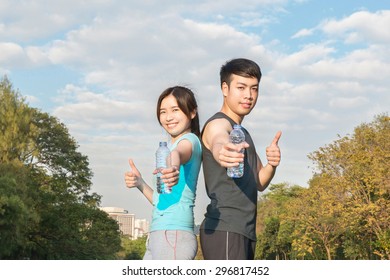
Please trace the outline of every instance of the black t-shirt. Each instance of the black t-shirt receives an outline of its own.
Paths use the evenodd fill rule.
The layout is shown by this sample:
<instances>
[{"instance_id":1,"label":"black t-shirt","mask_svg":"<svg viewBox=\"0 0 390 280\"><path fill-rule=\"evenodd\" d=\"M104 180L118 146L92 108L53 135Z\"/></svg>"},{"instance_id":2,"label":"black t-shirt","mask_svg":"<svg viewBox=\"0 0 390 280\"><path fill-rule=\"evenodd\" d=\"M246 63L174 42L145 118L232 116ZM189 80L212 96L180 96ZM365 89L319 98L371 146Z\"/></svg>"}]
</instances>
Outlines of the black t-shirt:
<instances>
[{"instance_id":1,"label":"black t-shirt","mask_svg":"<svg viewBox=\"0 0 390 280\"><path fill-rule=\"evenodd\" d=\"M203 169L207 194L211 200L210 204L207 207L207 211L205 214L205 219L201 227L203 229L226 231L242 234L252 240L256 240L257 191L257 186L259 185L257 159L256 150L252 138L244 127L245 141L251 146L245 150L244 165L244 173L243 177L237 179L228 177L226 168L222 167L215 160L210 150L207 149L202 140ZM222 118L226 119L231 123L232 127L236 123L222 112L218 112L205 123L204 128L211 120Z\"/></svg>"}]
</instances>

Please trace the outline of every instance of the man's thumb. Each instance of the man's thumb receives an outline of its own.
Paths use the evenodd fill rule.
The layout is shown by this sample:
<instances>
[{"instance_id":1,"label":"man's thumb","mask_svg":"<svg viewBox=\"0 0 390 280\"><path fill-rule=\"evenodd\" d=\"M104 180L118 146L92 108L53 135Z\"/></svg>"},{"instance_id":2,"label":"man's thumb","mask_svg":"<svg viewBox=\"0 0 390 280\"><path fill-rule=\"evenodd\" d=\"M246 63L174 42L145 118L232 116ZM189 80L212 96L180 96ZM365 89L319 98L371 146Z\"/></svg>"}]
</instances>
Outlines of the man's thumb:
<instances>
[{"instance_id":1,"label":"man's thumb","mask_svg":"<svg viewBox=\"0 0 390 280\"><path fill-rule=\"evenodd\" d=\"M137 169L132 159L129 159L130 170L132 171L137 170Z\"/></svg>"},{"instance_id":2,"label":"man's thumb","mask_svg":"<svg viewBox=\"0 0 390 280\"><path fill-rule=\"evenodd\" d=\"M278 145L278 142L282 134L282 132L280 131L278 131L274 138L272 142L273 145Z\"/></svg>"}]
</instances>

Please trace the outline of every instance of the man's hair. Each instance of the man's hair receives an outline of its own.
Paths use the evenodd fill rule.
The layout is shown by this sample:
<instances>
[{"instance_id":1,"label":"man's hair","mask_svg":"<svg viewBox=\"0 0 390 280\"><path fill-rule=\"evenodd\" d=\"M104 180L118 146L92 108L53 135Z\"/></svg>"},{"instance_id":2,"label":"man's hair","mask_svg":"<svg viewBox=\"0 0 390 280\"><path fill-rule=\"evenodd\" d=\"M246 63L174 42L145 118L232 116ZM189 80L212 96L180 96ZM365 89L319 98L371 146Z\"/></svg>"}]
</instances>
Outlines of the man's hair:
<instances>
[{"instance_id":1,"label":"man's hair","mask_svg":"<svg viewBox=\"0 0 390 280\"><path fill-rule=\"evenodd\" d=\"M251 60L243 58L237 58L226 62L220 69L220 79L221 87L225 81L229 87L232 79L232 74L244 77L251 78L257 78L259 83L262 75L261 70L257 63Z\"/></svg>"}]
</instances>

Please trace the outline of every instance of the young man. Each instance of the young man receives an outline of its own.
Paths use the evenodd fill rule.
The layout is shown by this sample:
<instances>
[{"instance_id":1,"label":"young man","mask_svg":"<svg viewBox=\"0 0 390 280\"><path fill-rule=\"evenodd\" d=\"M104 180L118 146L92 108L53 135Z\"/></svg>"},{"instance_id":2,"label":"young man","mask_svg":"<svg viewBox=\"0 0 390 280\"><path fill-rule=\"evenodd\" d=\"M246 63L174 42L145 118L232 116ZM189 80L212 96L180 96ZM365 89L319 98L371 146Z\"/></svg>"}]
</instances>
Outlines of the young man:
<instances>
[{"instance_id":1,"label":"young man","mask_svg":"<svg viewBox=\"0 0 390 280\"><path fill-rule=\"evenodd\" d=\"M229 143L229 134L234 124L241 124L245 116L249 114L256 105L261 74L260 67L253 61L246 59L233 59L221 67L220 74L221 89L223 94L223 104L221 110L209 119L205 124L201 135L203 156L203 169L207 194L211 200L200 229L200 238L203 255L205 260L212 259L216 260L229 259L254 259L256 237L257 191L262 191L267 187L274 175L281 158L278 142L281 135L280 130L276 135L271 144L266 150L267 164L263 165L257 153L251 137L246 129L244 128L245 142L241 144L235 144ZM235 166L244 161L244 174L241 178L233 179L227 176L226 168ZM245 148L245 154L240 153L241 148Z\"/></svg>"}]
</instances>

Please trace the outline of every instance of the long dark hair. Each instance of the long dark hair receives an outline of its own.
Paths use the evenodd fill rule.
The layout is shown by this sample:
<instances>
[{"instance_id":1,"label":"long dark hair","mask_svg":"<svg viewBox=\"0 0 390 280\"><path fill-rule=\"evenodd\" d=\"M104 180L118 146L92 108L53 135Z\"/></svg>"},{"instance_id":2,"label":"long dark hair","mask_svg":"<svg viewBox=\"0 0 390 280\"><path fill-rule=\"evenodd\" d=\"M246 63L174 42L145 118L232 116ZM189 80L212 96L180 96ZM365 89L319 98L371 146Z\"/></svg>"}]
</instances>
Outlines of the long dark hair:
<instances>
[{"instance_id":1,"label":"long dark hair","mask_svg":"<svg viewBox=\"0 0 390 280\"><path fill-rule=\"evenodd\" d=\"M177 102L179 107L183 112L191 121L191 132L200 137L200 130L198 110L197 102L194 93L189 89L185 87L181 86L176 86L165 89L160 95L157 104L157 119L161 126L160 117L160 109L162 101L166 96L173 95ZM196 116L191 120L191 113L195 111Z\"/></svg>"}]
</instances>

